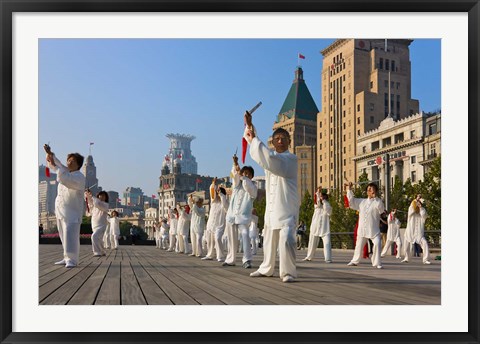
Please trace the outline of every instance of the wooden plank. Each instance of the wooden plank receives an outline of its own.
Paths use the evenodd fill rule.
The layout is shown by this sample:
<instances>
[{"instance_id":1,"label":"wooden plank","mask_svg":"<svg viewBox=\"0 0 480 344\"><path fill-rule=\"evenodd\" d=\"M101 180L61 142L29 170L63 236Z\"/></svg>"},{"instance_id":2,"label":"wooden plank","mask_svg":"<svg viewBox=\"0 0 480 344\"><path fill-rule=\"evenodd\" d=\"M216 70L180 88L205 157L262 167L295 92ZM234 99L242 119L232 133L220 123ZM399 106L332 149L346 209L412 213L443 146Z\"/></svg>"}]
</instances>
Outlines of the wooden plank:
<instances>
[{"instance_id":1,"label":"wooden plank","mask_svg":"<svg viewBox=\"0 0 480 344\"><path fill-rule=\"evenodd\" d=\"M99 292L103 282L106 276L111 263L106 261L101 264L82 286L78 290L68 302L69 305L93 305Z\"/></svg>"},{"instance_id":2,"label":"wooden plank","mask_svg":"<svg viewBox=\"0 0 480 344\"><path fill-rule=\"evenodd\" d=\"M146 303L150 305L172 305L173 303L163 290L160 288L143 267L138 261L131 264L134 273L138 281L138 283L146 300Z\"/></svg>"},{"instance_id":3,"label":"wooden plank","mask_svg":"<svg viewBox=\"0 0 480 344\"><path fill-rule=\"evenodd\" d=\"M132 267L129 262L121 262L121 301L123 305L146 305L147 303L144 296L141 291L140 287L133 271Z\"/></svg>"},{"instance_id":4,"label":"wooden plank","mask_svg":"<svg viewBox=\"0 0 480 344\"><path fill-rule=\"evenodd\" d=\"M100 305L121 305L121 292L120 283L121 279L120 270L120 262L114 260L110 265L94 303Z\"/></svg>"}]
</instances>

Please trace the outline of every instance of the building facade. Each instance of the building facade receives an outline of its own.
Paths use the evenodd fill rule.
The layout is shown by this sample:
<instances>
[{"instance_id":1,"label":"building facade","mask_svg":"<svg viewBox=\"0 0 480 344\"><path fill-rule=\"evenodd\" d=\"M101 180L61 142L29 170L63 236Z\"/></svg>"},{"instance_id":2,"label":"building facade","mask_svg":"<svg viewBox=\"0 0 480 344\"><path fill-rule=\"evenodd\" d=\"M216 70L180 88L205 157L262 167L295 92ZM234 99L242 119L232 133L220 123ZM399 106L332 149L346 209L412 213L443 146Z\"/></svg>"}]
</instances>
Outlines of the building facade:
<instances>
[{"instance_id":1,"label":"building facade","mask_svg":"<svg viewBox=\"0 0 480 344\"><path fill-rule=\"evenodd\" d=\"M158 212L158 208L154 208L152 207L145 210L145 231L148 235L148 239L154 239L154 225L159 221Z\"/></svg>"},{"instance_id":2,"label":"building facade","mask_svg":"<svg viewBox=\"0 0 480 344\"><path fill-rule=\"evenodd\" d=\"M191 143L196 137L192 135L178 134L174 134L170 133L165 136L170 140L170 148L168 152L164 158L164 165L168 166L169 170L173 172L173 164L176 159L178 164L179 162L182 172L188 174L197 174L197 170L198 166L195 158L192 154L191 149Z\"/></svg>"},{"instance_id":3,"label":"building facade","mask_svg":"<svg viewBox=\"0 0 480 344\"><path fill-rule=\"evenodd\" d=\"M85 175L86 179L86 183L85 188L90 188L91 191L94 196L103 189L99 186L97 176L97 172L95 164L91 155L88 155L86 160L81 170L81 172Z\"/></svg>"},{"instance_id":4,"label":"building facade","mask_svg":"<svg viewBox=\"0 0 480 344\"><path fill-rule=\"evenodd\" d=\"M419 101L411 98L411 66L409 54L409 46L413 40L403 39L339 39L321 52L323 56L323 65L321 77L322 89L322 109L317 119L317 166L318 184L330 189L341 188L345 181L356 181L359 175L353 158L357 155L357 140L359 136L378 127L381 121L390 115L395 121L419 112Z\"/></svg>"},{"instance_id":5,"label":"building facade","mask_svg":"<svg viewBox=\"0 0 480 344\"><path fill-rule=\"evenodd\" d=\"M316 150L314 145L300 145L295 147L295 153L298 159L298 188L300 200L301 202L307 192L312 196L314 195L316 187Z\"/></svg>"}]
</instances>

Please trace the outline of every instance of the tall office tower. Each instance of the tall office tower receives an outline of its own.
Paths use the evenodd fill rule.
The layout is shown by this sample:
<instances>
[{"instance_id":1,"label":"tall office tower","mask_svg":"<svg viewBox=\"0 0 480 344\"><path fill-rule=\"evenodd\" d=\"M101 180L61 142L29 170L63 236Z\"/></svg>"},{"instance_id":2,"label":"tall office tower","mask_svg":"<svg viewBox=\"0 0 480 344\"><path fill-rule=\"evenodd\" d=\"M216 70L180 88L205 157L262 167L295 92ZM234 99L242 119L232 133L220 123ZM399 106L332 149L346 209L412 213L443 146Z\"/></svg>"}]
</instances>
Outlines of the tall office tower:
<instances>
[{"instance_id":1,"label":"tall office tower","mask_svg":"<svg viewBox=\"0 0 480 344\"><path fill-rule=\"evenodd\" d=\"M405 39L339 39L322 51L323 65L321 77L322 89L322 109L317 119L317 175L319 185L331 189L340 189L346 180L354 182L359 175L353 158L356 154L357 140L358 136L379 126L380 122L389 115L396 120L407 117L419 111L419 101L411 98L411 65L409 53L409 46L413 40Z\"/></svg>"}]
</instances>

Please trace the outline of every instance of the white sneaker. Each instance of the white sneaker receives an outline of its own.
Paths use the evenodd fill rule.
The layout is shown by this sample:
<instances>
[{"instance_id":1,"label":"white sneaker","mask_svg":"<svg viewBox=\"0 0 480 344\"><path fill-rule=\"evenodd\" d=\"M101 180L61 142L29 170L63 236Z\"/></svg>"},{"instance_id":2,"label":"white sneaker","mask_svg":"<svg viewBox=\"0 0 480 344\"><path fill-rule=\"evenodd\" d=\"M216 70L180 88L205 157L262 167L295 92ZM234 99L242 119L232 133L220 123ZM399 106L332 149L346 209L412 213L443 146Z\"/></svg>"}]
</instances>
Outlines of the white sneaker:
<instances>
[{"instance_id":1,"label":"white sneaker","mask_svg":"<svg viewBox=\"0 0 480 344\"><path fill-rule=\"evenodd\" d=\"M383 267L384 266L380 265L375 266L378 268L376 269L383 269Z\"/></svg>"},{"instance_id":2,"label":"white sneaker","mask_svg":"<svg viewBox=\"0 0 480 344\"><path fill-rule=\"evenodd\" d=\"M262 274L258 271L256 271L251 273L250 272L250 277L261 277L266 276Z\"/></svg>"},{"instance_id":3,"label":"white sneaker","mask_svg":"<svg viewBox=\"0 0 480 344\"><path fill-rule=\"evenodd\" d=\"M386 255L381 255L381 258L384 258L385 256Z\"/></svg>"},{"instance_id":4,"label":"white sneaker","mask_svg":"<svg viewBox=\"0 0 480 344\"><path fill-rule=\"evenodd\" d=\"M72 268L76 266L77 265L71 262L67 262L65 266L67 268Z\"/></svg>"},{"instance_id":5,"label":"white sneaker","mask_svg":"<svg viewBox=\"0 0 480 344\"><path fill-rule=\"evenodd\" d=\"M200 259L202 260L213 260L213 259L207 256L206 256L202 258Z\"/></svg>"},{"instance_id":6,"label":"white sneaker","mask_svg":"<svg viewBox=\"0 0 480 344\"><path fill-rule=\"evenodd\" d=\"M293 282L294 280L294 279L291 275L287 275L283 277L282 282L286 283Z\"/></svg>"},{"instance_id":7,"label":"white sneaker","mask_svg":"<svg viewBox=\"0 0 480 344\"><path fill-rule=\"evenodd\" d=\"M401 259L401 257L399 256L397 256L396 259Z\"/></svg>"},{"instance_id":8,"label":"white sneaker","mask_svg":"<svg viewBox=\"0 0 480 344\"><path fill-rule=\"evenodd\" d=\"M404 259L400 262L403 263L408 263L408 260L406 259Z\"/></svg>"},{"instance_id":9,"label":"white sneaker","mask_svg":"<svg viewBox=\"0 0 480 344\"><path fill-rule=\"evenodd\" d=\"M325 263L332 263L332 260L326 260Z\"/></svg>"},{"instance_id":10,"label":"white sneaker","mask_svg":"<svg viewBox=\"0 0 480 344\"><path fill-rule=\"evenodd\" d=\"M311 259L305 258L301 261L311 261Z\"/></svg>"},{"instance_id":11,"label":"white sneaker","mask_svg":"<svg viewBox=\"0 0 480 344\"><path fill-rule=\"evenodd\" d=\"M224 259L217 259L218 262L224 262Z\"/></svg>"},{"instance_id":12,"label":"white sneaker","mask_svg":"<svg viewBox=\"0 0 480 344\"><path fill-rule=\"evenodd\" d=\"M65 259L60 260L62 261L58 261L53 264L55 265L65 265L66 264Z\"/></svg>"},{"instance_id":13,"label":"white sneaker","mask_svg":"<svg viewBox=\"0 0 480 344\"><path fill-rule=\"evenodd\" d=\"M427 260L428 261L424 261L423 264L430 265L431 263L431 262Z\"/></svg>"},{"instance_id":14,"label":"white sneaker","mask_svg":"<svg viewBox=\"0 0 480 344\"><path fill-rule=\"evenodd\" d=\"M349 266L357 266L358 264L351 262L350 262L346 265Z\"/></svg>"}]
</instances>

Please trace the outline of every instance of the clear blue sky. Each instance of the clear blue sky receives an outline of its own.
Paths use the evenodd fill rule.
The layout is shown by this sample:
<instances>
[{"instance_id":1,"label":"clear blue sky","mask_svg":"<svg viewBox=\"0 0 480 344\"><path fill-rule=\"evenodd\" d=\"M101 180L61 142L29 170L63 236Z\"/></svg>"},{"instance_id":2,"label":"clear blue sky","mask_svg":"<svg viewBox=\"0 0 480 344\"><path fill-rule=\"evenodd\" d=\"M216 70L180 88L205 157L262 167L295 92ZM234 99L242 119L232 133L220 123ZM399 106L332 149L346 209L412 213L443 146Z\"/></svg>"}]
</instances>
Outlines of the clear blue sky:
<instances>
[{"instance_id":1,"label":"clear blue sky","mask_svg":"<svg viewBox=\"0 0 480 344\"><path fill-rule=\"evenodd\" d=\"M92 152L100 185L104 190L122 192L129 186L140 187L147 196L157 193L161 164L169 146L166 133L192 134L197 137L192 143L192 153L197 159L199 175L228 176L231 166L231 157L237 147L240 154L243 129L243 113L259 101L264 102L254 115L254 121L260 138L265 142L271 133L271 128L292 83L299 53L306 57L301 63L307 85L319 109L321 96L320 76L322 65L321 51L334 40L288 39L41 39L39 45L39 164L44 163L43 143L50 142L53 151L64 161L68 152L78 152L87 156L90 142L94 142ZM410 56L412 67L412 98L419 100L421 111L440 110L441 40L419 39L411 43ZM262 169L251 161L247 153L246 164L254 166L256 175L265 175Z\"/></svg>"}]
</instances>

